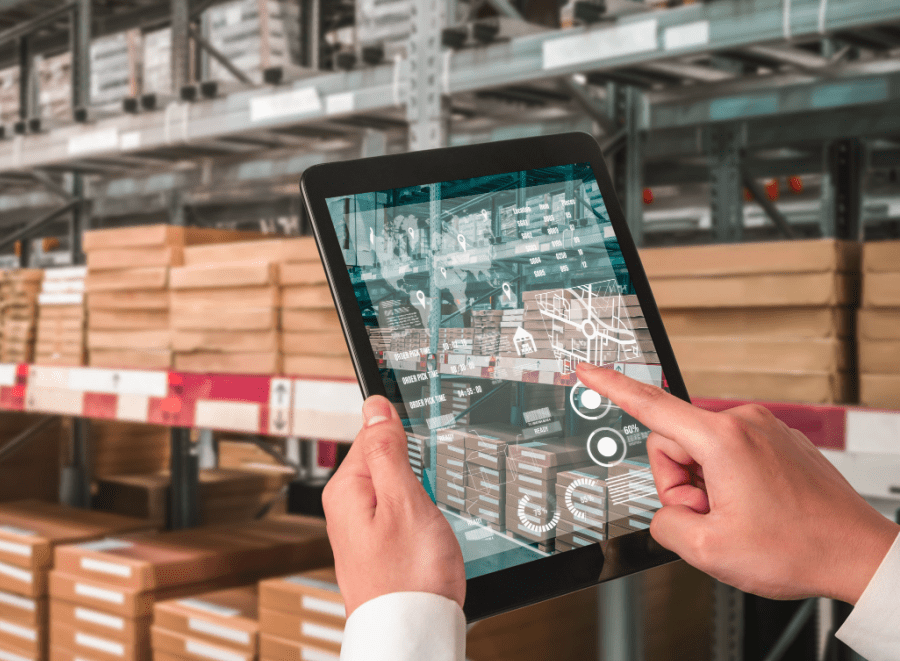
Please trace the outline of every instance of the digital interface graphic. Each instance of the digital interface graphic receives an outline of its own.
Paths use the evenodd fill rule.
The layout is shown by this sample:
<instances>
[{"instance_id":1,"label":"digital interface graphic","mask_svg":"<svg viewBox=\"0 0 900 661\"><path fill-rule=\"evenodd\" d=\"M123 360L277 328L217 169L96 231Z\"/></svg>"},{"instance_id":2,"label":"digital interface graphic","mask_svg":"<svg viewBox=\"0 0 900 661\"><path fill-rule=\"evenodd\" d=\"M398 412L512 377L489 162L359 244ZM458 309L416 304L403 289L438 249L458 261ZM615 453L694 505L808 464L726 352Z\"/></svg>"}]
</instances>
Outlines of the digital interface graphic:
<instances>
[{"instance_id":1,"label":"digital interface graphic","mask_svg":"<svg viewBox=\"0 0 900 661\"><path fill-rule=\"evenodd\" d=\"M646 529L660 505L646 455L647 428L577 380L575 370L580 361L600 365L664 388L667 384L592 169L588 163L576 164L332 198L327 201L386 390L405 422L411 468L451 524L461 546L469 578Z\"/></svg>"}]
</instances>

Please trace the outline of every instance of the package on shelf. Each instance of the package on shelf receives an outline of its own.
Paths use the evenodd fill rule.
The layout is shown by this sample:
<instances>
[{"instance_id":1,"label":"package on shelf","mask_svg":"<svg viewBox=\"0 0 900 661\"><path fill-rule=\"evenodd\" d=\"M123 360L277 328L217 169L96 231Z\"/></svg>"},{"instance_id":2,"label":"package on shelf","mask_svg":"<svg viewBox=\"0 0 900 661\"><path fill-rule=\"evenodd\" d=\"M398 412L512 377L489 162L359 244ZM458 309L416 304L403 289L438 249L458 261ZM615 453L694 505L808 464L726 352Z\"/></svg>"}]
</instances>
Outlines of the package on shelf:
<instances>
[{"instance_id":1,"label":"package on shelf","mask_svg":"<svg viewBox=\"0 0 900 661\"><path fill-rule=\"evenodd\" d=\"M346 620L344 603L338 587L334 569L330 567L310 571L299 574L262 581L259 586L260 657L270 659L297 658L338 659Z\"/></svg>"},{"instance_id":2,"label":"package on shelf","mask_svg":"<svg viewBox=\"0 0 900 661\"><path fill-rule=\"evenodd\" d=\"M59 479L65 445L65 433L69 428L61 418L56 418L32 436L30 441L0 462L0 502L14 499L33 498L49 501L58 500ZM0 427L4 432L4 437L0 443L0 452L4 445L39 422L41 415L15 412L1 412L0 417Z\"/></svg>"},{"instance_id":3,"label":"package on shelf","mask_svg":"<svg viewBox=\"0 0 900 661\"><path fill-rule=\"evenodd\" d=\"M51 574L50 586L52 631L50 644L53 648L93 658L149 659L151 655L151 622L156 602L185 598L223 589L248 585L267 577L329 565L332 561L323 520L294 516L286 516L261 521L205 527L155 535L108 537L91 543L59 547L56 552L56 568ZM61 614L61 622L53 619L56 611Z\"/></svg>"},{"instance_id":4,"label":"package on shelf","mask_svg":"<svg viewBox=\"0 0 900 661\"><path fill-rule=\"evenodd\" d=\"M49 573L54 564L54 548L60 545L96 539L106 535L149 530L145 521L76 509L38 501L18 501L0 505L0 656L4 653L30 659L47 659L49 633L48 604Z\"/></svg>"},{"instance_id":5,"label":"package on shelf","mask_svg":"<svg viewBox=\"0 0 900 661\"><path fill-rule=\"evenodd\" d=\"M270 67L297 68L300 63L300 7L298 3L281 0L237 0L206 9L202 17L202 31L211 44L226 56L238 68L256 82L262 81L262 71ZM203 51L205 79L233 81L235 77L220 63Z\"/></svg>"},{"instance_id":6,"label":"package on shelf","mask_svg":"<svg viewBox=\"0 0 900 661\"><path fill-rule=\"evenodd\" d=\"M133 29L93 39L90 46L91 82L90 98L93 104L108 104L117 102L127 97L134 97L140 94L142 69L141 60L143 55L142 36L140 29Z\"/></svg>"},{"instance_id":7,"label":"package on shelf","mask_svg":"<svg viewBox=\"0 0 900 661\"><path fill-rule=\"evenodd\" d=\"M141 93L172 94L171 61L171 53L172 43L170 27L164 28L144 33L142 45L142 70ZM189 58L193 64L194 58Z\"/></svg>"},{"instance_id":8,"label":"package on shelf","mask_svg":"<svg viewBox=\"0 0 900 661\"><path fill-rule=\"evenodd\" d=\"M198 509L201 522L208 525L253 519L268 505L278 499L279 492L294 477L289 473L260 466L255 468L230 468L202 469L199 474L198 499ZM171 478L168 471L162 470L148 474L108 475L97 479L96 507L103 510L143 518L162 524L166 521L171 490Z\"/></svg>"},{"instance_id":9,"label":"package on shelf","mask_svg":"<svg viewBox=\"0 0 900 661\"><path fill-rule=\"evenodd\" d=\"M0 283L0 302L3 320L2 343L0 350L0 362L11 363L28 363L33 361L37 315L37 303L43 277L43 269L16 269L4 271Z\"/></svg>"},{"instance_id":10,"label":"package on shelf","mask_svg":"<svg viewBox=\"0 0 900 661\"><path fill-rule=\"evenodd\" d=\"M171 430L167 427L122 421L96 419L91 422L92 458L92 469L95 477L148 473L160 471L169 466Z\"/></svg>"},{"instance_id":11,"label":"package on shelf","mask_svg":"<svg viewBox=\"0 0 900 661\"><path fill-rule=\"evenodd\" d=\"M13 66L0 70L0 124L12 124L16 122L20 119L19 110L19 97L20 93L19 82L19 66Z\"/></svg>"},{"instance_id":12,"label":"package on shelf","mask_svg":"<svg viewBox=\"0 0 900 661\"><path fill-rule=\"evenodd\" d=\"M83 365L85 360L86 336L86 316L84 304L84 280L87 270L83 267L45 269L40 293L38 297L38 309L37 332L34 363L70 366Z\"/></svg>"},{"instance_id":13,"label":"package on shelf","mask_svg":"<svg viewBox=\"0 0 900 661\"><path fill-rule=\"evenodd\" d=\"M643 250L641 256L689 392L696 396L746 398L824 403L855 402L855 379L852 370L852 345L850 335L852 306L858 298L859 244L832 240L805 240L801 241L651 249Z\"/></svg>"},{"instance_id":14,"label":"package on shelf","mask_svg":"<svg viewBox=\"0 0 900 661\"><path fill-rule=\"evenodd\" d=\"M242 587L199 594L193 597L163 601L155 604L151 639L154 656L167 655L177 658L205 661L212 659L241 659L252 661L259 656L258 590L256 585Z\"/></svg>"},{"instance_id":15,"label":"package on shelf","mask_svg":"<svg viewBox=\"0 0 900 661\"><path fill-rule=\"evenodd\" d=\"M858 311L857 330L858 361L860 376L860 404L881 408L900 409L900 264L897 259L900 254L900 241L866 242L863 247L863 285L862 308Z\"/></svg>"},{"instance_id":16,"label":"package on shelf","mask_svg":"<svg viewBox=\"0 0 900 661\"><path fill-rule=\"evenodd\" d=\"M38 55L34 61L38 77L38 115L42 118L66 122L72 120L71 55L68 51L61 54L49 57Z\"/></svg>"}]
</instances>

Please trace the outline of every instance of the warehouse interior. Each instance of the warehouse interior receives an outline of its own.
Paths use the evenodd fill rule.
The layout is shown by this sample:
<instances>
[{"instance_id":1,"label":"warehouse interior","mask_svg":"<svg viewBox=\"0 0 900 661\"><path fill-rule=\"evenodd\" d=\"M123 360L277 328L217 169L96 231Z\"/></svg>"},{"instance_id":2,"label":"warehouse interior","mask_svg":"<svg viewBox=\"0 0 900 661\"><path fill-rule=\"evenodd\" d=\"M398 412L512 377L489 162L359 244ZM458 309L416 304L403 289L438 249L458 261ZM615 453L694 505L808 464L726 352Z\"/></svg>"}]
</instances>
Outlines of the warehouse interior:
<instances>
[{"instance_id":1,"label":"warehouse interior","mask_svg":"<svg viewBox=\"0 0 900 661\"><path fill-rule=\"evenodd\" d=\"M344 620L322 516L321 491L362 424L359 389L299 193L300 175L313 164L573 131L588 132L600 143L689 392L696 404L713 411L757 401L809 437L868 502L900 523L900 4L892 0L29 0L0 0L0 661L271 661L339 658ZM467 632L470 661L548 659L761 661L861 659L834 636L851 607L826 599L780 602L742 593L678 562L476 623ZM204 545L176 560L135 562L125 575L83 573L85 563L103 563L110 537L135 533L148 545ZM290 605L305 595L326 603L311 619L328 631L318 638L298 638L295 629L311 615ZM192 633L190 623L205 614L233 627L230 640ZM310 582L285 579L303 571Z\"/></svg>"}]
</instances>

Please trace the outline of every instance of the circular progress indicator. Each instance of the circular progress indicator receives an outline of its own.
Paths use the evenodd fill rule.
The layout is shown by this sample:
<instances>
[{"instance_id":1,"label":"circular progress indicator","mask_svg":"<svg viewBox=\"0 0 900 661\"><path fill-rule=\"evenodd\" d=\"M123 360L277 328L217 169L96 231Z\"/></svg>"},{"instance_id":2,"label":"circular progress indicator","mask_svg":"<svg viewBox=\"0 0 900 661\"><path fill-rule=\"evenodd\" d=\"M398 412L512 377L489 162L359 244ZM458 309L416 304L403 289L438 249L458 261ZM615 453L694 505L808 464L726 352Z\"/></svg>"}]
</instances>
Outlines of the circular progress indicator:
<instances>
[{"instance_id":1,"label":"circular progress indicator","mask_svg":"<svg viewBox=\"0 0 900 661\"><path fill-rule=\"evenodd\" d=\"M549 523L541 525L535 524L528 519L525 510L530 498L526 495L520 499L517 510L518 519L523 526L530 531L536 534L542 534L556 527L560 519L560 513L558 509Z\"/></svg>"},{"instance_id":2,"label":"circular progress indicator","mask_svg":"<svg viewBox=\"0 0 900 661\"><path fill-rule=\"evenodd\" d=\"M609 411L612 405L612 401L603 396L580 383L581 382L578 382L571 388L569 397L572 408L581 418L588 420L597 420L603 418Z\"/></svg>"},{"instance_id":3,"label":"circular progress indicator","mask_svg":"<svg viewBox=\"0 0 900 661\"><path fill-rule=\"evenodd\" d=\"M570 483L565 492L565 504L567 508L577 520L586 520L587 516L584 512L576 508L573 499L573 495L576 489L580 487L597 487L599 483L595 480L590 478L581 478Z\"/></svg>"},{"instance_id":4,"label":"circular progress indicator","mask_svg":"<svg viewBox=\"0 0 900 661\"><path fill-rule=\"evenodd\" d=\"M625 439L619 431L611 428L600 428L591 433L587 441L587 450L592 461L598 465L609 468L618 464L625 458L627 451L627 444Z\"/></svg>"}]
</instances>

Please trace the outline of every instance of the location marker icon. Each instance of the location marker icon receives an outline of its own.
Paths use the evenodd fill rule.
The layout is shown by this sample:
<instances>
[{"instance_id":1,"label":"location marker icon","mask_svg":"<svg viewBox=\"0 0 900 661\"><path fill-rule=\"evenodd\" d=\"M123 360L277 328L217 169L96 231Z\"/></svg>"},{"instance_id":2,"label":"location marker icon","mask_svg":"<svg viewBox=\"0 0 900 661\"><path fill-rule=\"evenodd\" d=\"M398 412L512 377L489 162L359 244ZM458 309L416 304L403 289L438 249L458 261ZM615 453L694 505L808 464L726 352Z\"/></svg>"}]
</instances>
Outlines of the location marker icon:
<instances>
[{"instance_id":1,"label":"location marker icon","mask_svg":"<svg viewBox=\"0 0 900 661\"><path fill-rule=\"evenodd\" d=\"M504 294L508 300L512 300L512 296L511 287L508 282L504 282L502 285L502 290L503 288Z\"/></svg>"},{"instance_id":2,"label":"location marker icon","mask_svg":"<svg viewBox=\"0 0 900 661\"><path fill-rule=\"evenodd\" d=\"M464 235L460 234L459 234L457 238L460 245L465 252L467 250L466 239Z\"/></svg>"},{"instance_id":3,"label":"location marker icon","mask_svg":"<svg viewBox=\"0 0 900 661\"><path fill-rule=\"evenodd\" d=\"M423 308L426 307L426 297L423 291L421 290L417 290L416 292L416 296L420 303Z\"/></svg>"},{"instance_id":4,"label":"location marker icon","mask_svg":"<svg viewBox=\"0 0 900 661\"><path fill-rule=\"evenodd\" d=\"M407 231L410 237L410 242L415 242L415 229L411 227L407 227Z\"/></svg>"},{"instance_id":5,"label":"location marker icon","mask_svg":"<svg viewBox=\"0 0 900 661\"><path fill-rule=\"evenodd\" d=\"M440 269L443 276L445 279L447 276L447 272L445 267L441 267Z\"/></svg>"}]
</instances>

